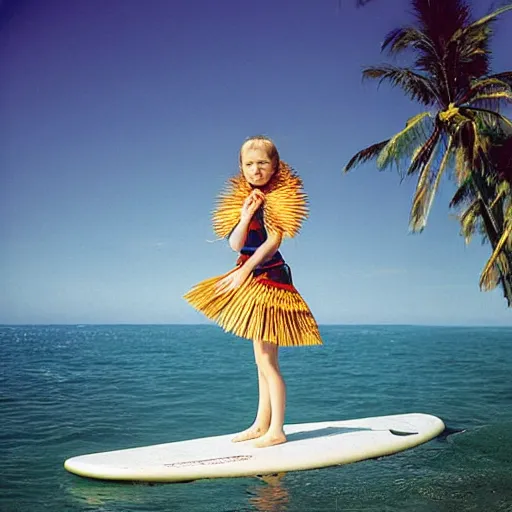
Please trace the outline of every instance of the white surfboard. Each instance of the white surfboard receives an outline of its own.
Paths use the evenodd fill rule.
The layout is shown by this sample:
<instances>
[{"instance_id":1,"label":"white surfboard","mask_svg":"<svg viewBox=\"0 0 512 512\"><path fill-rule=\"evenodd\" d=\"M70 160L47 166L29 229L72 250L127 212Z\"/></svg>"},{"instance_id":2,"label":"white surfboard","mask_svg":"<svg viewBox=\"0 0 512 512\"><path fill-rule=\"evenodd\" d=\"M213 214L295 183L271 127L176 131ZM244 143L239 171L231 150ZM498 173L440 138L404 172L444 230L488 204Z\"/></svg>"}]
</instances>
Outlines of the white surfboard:
<instances>
[{"instance_id":1,"label":"white surfboard","mask_svg":"<svg viewBox=\"0 0 512 512\"><path fill-rule=\"evenodd\" d=\"M64 466L69 472L82 476L106 480L160 482L180 482L208 478L254 476L318 468L349 463L396 453L426 442L440 434L445 428L443 421L435 416L419 413L403 414L359 419L284 425L287 443L264 448L252 447L253 441L234 443L230 440L235 434L201 438L142 447L77 456L66 460Z\"/></svg>"}]
</instances>

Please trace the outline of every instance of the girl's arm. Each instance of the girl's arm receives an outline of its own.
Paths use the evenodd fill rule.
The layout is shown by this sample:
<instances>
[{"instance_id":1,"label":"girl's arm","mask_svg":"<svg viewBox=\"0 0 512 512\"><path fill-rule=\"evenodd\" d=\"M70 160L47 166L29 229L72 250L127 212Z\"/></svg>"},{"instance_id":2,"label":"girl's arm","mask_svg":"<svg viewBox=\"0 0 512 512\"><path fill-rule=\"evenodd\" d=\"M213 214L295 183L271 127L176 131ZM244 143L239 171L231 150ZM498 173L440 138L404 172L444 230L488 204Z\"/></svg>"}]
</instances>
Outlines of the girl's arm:
<instances>
[{"instance_id":1,"label":"girl's arm","mask_svg":"<svg viewBox=\"0 0 512 512\"><path fill-rule=\"evenodd\" d=\"M261 263L272 257L279 247L282 239L282 234L269 234L267 240L247 259L243 265L219 281L216 286L218 292L221 293L237 288L242 285L244 281L248 278L254 269Z\"/></svg>"},{"instance_id":2,"label":"girl's arm","mask_svg":"<svg viewBox=\"0 0 512 512\"><path fill-rule=\"evenodd\" d=\"M259 265L272 257L277 251L282 241L282 233L269 233L267 238L263 244L257 248L257 250L249 257L241 268L246 271L248 275Z\"/></svg>"},{"instance_id":3,"label":"girl's arm","mask_svg":"<svg viewBox=\"0 0 512 512\"><path fill-rule=\"evenodd\" d=\"M252 191L250 195L245 200L241 210L241 214L239 222L229 237L229 246L235 251L239 252L243 247L245 243L249 226L253 216L261 205L264 199L264 195L257 189Z\"/></svg>"},{"instance_id":4,"label":"girl's arm","mask_svg":"<svg viewBox=\"0 0 512 512\"><path fill-rule=\"evenodd\" d=\"M242 218L234 229L229 237L229 245L234 251L239 252L244 246L251 218Z\"/></svg>"}]
</instances>

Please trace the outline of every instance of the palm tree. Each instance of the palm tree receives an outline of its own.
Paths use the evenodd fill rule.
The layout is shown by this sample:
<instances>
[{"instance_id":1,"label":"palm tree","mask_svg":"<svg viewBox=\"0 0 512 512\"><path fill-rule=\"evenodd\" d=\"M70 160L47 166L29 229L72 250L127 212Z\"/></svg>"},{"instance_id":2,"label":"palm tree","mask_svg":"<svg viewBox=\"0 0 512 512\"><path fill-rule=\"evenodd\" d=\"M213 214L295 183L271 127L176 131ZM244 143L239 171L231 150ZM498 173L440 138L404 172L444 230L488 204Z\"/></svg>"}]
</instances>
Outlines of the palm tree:
<instances>
[{"instance_id":1,"label":"palm tree","mask_svg":"<svg viewBox=\"0 0 512 512\"><path fill-rule=\"evenodd\" d=\"M484 290L491 290L501 285L510 308L512 304L512 260L511 256L512 214L512 197L510 188L512 177L512 133L504 137L496 133L491 134L492 145L488 154L488 167L485 173L469 173L461 184L450 203L450 207L462 210L458 215L461 225L461 234L465 237L466 244L470 242L475 232L479 232L483 237L491 243L493 253L486 265L480 277L480 287Z\"/></svg>"},{"instance_id":2,"label":"palm tree","mask_svg":"<svg viewBox=\"0 0 512 512\"><path fill-rule=\"evenodd\" d=\"M505 274L508 273L508 285L512 286L512 197L511 189L512 181L512 132L497 140L491 149L489 158L494 167L495 197L491 205L496 220L500 223L499 230L495 233L495 237L492 241L493 253L485 266L480 279L480 285L484 290L492 289L500 282L505 290L507 284ZM509 307L512 305L509 299ZM497 239L498 234L502 235Z\"/></svg>"},{"instance_id":3,"label":"palm tree","mask_svg":"<svg viewBox=\"0 0 512 512\"><path fill-rule=\"evenodd\" d=\"M394 86L401 87L407 95L428 109L407 120L404 129L390 138L372 145L356 153L344 167L345 172L364 162L375 159L379 170L395 165L402 178L417 174L417 184L410 215L410 230L420 232L425 228L434 197L446 170L451 169L459 186L472 177L471 186L486 204L490 200L487 189L483 190L484 177L490 165L487 155L492 145L488 130L503 134L512 128L512 122L498 112L502 103L512 101L512 71L490 74L489 47L493 24L499 15L512 9L512 4L504 6L476 21L471 21L470 9L464 0L411 0L417 24L393 30L387 35L382 45L392 56L411 49L414 55L413 67L408 68L385 65L370 67L363 71L363 78L389 82ZM512 303L512 288L507 295Z\"/></svg>"}]
</instances>

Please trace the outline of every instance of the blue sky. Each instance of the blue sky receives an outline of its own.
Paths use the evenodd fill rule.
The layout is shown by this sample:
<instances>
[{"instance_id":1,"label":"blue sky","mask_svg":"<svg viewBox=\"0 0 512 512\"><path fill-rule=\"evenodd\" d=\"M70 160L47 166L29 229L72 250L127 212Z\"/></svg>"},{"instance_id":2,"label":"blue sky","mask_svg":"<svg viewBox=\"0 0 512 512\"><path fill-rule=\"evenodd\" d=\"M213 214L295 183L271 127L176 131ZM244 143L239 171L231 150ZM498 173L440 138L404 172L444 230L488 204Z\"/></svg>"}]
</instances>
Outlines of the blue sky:
<instances>
[{"instance_id":1,"label":"blue sky","mask_svg":"<svg viewBox=\"0 0 512 512\"><path fill-rule=\"evenodd\" d=\"M340 169L356 151L397 132L421 107L406 99L400 91L361 80L361 68L384 61L379 45L388 31L411 20L407 0L376 0L363 9L355 9L353 0L270 0L250 1L167 0L76 0L72 2L19 0L10 19L0 25L1 171L0 210L0 323L197 323L205 321L181 297L197 281L229 270L237 257L223 242L213 243L210 215L215 197L226 179L237 170L237 149L247 136L263 133L275 139L283 159L300 172L310 199L310 216L298 238L285 241L281 249L293 272L294 281L321 324L387 323L512 325L512 315L499 291L483 293L477 281L491 250L477 238L466 247L448 203L455 186L446 180L438 196L426 230L421 235L408 233L408 219L414 181L401 183L393 171L379 173L371 163L343 176ZM512 69L507 40L512 29L510 13L498 23L493 44L493 71ZM475 14L484 15L491 2L480 2Z\"/></svg>"}]
</instances>

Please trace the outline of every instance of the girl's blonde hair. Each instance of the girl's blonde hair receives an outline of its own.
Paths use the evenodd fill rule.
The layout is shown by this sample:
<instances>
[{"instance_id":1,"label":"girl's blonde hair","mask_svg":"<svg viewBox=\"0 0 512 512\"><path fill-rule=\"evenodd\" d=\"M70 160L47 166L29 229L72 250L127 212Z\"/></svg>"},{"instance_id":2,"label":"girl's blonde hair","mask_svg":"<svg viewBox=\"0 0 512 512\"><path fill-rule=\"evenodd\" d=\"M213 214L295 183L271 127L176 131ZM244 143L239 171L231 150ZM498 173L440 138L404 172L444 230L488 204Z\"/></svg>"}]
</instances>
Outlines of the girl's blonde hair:
<instances>
[{"instance_id":1,"label":"girl's blonde hair","mask_svg":"<svg viewBox=\"0 0 512 512\"><path fill-rule=\"evenodd\" d=\"M242 145L239 152L239 162L240 168L242 165L242 154L243 150L247 149L258 148L263 147L266 151L268 156L272 162L274 171L277 171L279 168L280 158L279 153L276 146L272 140L268 137L261 135L255 135L257 136L252 136L246 139Z\"/></svg>"}]
</instances>

